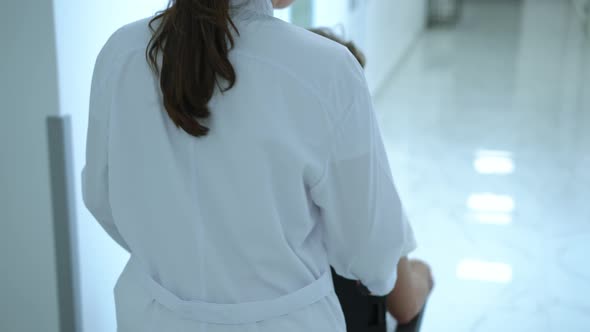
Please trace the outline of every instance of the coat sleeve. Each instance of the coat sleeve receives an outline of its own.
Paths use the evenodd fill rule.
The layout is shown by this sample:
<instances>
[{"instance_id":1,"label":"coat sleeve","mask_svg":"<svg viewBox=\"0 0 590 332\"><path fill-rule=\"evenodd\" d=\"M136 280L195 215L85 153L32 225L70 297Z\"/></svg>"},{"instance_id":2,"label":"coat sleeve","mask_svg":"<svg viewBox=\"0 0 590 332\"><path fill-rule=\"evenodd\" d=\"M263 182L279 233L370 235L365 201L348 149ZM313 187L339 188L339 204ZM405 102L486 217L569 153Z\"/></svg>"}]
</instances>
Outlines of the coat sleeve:
<instances>
[{"instance_id":1,"label":"coat sleeve","mask_svg":"<svg viewBox=\"0 0 590 332\"><path fill-rule=\"evenodd\" d=\"M416 245L412 229L406 217L392 177L388 160L365 79L362 73L346 79L355 81L350 90L341 92L353 96L341 120L336 126L329 157L323 176L310 192L314 202L320 209L325 231L324 240L330 263L337 273L347 278L361 281L374 295L386 295L393 289L397 278L397 264L399 259L415 249Z\"/></svg>"},{"instance_id":2,"label":"coat sleeve","mask_svg":"<svg viewBox=\"0 0 590 332\"><path fill-rule=\"evenodd\" d=\"M130 252L130 248L117 229L113 217L109 199L108 158L108 145L110 109L112 97L112 88L108 85L106 80L102 78L100 64L101 57L99 56L92 80L86 150L86 163L82 173L82 188L83 198L85 205L105 231L109 234L111 238L127 251Z\"/></svg>"}]
</instances>

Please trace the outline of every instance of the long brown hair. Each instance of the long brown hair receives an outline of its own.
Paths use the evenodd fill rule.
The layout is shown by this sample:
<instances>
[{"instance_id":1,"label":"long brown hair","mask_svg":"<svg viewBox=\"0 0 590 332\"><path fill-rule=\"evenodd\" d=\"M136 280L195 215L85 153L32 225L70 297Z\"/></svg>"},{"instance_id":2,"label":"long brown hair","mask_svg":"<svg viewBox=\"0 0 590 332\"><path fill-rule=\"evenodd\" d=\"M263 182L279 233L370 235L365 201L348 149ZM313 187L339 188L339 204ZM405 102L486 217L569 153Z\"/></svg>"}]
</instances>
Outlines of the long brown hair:
<instances>
[{"instance_id":1,"label":"long brown hair","mask_svg":"<svg viewBox=\"0 0 590 332\"><path fill-rule=\"evenodd\" d=\"M223 92L232 88L236 81L236 73L228 55L234 44L232 29L238 34L237 28L231 18L229 0L170 0L168 8L158 14L150 21L149 26L153 34L146 50L146 57L153 71L160 76L160 85L163 95L164 106L169 116L176 126L181 128L189 134L198 137L208 135L209 129L198 120L207 119L211 115L208 105L217 87ZM160 67L157 59L162 52L162 67ZM155 30L153 25L157 20L161 21ZM220 80L226 84L222 87Z\"/></svg>"}]
</instances>

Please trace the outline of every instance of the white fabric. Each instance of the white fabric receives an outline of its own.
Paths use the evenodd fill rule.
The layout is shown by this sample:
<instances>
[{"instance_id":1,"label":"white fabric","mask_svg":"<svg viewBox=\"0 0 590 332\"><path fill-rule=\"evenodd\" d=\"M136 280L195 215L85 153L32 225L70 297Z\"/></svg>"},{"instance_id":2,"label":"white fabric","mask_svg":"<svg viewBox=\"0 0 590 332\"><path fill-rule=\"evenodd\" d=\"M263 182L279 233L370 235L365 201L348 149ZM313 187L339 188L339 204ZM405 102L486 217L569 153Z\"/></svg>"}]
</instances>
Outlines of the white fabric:
<instances>
[{"instance_id":1,"label":"white fabric","mask_svg":"<svg viewBox=\"0 0 590 332\"><path fill-rule=\"evenodd\" d=\"M251 0L236 8L233 14L240 33L230 57L239 77L234 88L223 94L217 92L211 102L210 135L197 139L176 128L163 109L158 79L151 73L144 54L150 35L147 18L123 27L112 36L97 58L91 94L86 166L83 172L83 193L87 207L115 241L131 252L131 258L115 287L118 331L345 331L344 319L332 287L323 279L331 264L342 276L363 281L374 294L386 294L395 286L397 261L416 247L395 188L362 70L350 53L340 45L273 18L270 0ZM257 303L257 309L229 315L206 312L239 310L246 303ZM313 296L305 289L319 289Z\"/></svg>"}]
</instances>

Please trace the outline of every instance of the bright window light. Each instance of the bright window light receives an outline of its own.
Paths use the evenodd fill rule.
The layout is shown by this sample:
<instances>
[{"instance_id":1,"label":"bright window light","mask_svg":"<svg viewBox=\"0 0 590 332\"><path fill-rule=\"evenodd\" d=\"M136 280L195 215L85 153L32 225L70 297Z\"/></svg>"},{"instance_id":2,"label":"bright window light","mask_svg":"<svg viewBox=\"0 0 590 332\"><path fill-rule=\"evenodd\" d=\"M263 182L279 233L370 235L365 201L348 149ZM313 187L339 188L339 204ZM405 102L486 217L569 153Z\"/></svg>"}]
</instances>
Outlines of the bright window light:
<instances>
[{"instance_id":1,"label":"bright window light","mask_svg":"<svg viewBox=\"0 0 590 332\"><path fill-rule=\"evenodd\" d=\"M513 173L515 169L514 161L512 157L512 153L505 151L479 150L476 154L474 162L474 167L477 172L483 174L492 174L505 175Z\"/></svg>"},{"instance_id":2,"label":"bright window light","mask_svg":"<svg viewBox=\"0 0 590 332\"><path fill-rule=\"evenodd\" d=\"M515 204L512 196L506 195L500 195L489 193L476 193L469 196L467 203L468 208L475 211L500 212L509 213L515 210Z\"/></svg>"},{"instance_id":3,"label":"bright window light","mask_svg":"<svg viewBox=\"0 0 590 332\"><path fill-rule=\"evenodd\" d=\"M461 260L457 267L456 274L459 279L467 280L502 283L508 283L512 281L512 270L511 266L505 263L492 262L470 259Z\"/></svg>"}]
</instances>

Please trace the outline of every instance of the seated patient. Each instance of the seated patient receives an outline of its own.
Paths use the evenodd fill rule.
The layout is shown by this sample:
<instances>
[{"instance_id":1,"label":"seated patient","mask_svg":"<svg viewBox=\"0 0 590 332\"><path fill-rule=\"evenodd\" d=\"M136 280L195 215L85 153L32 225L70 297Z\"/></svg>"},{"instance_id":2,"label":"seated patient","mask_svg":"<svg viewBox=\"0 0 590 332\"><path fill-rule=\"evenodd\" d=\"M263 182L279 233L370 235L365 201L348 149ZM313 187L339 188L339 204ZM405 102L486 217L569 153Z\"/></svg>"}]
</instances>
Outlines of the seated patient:
<instances>
[{"instance_id":1,"label":"seated patient","mask_svg":"<svg viewBox=\"0 0 590 332\"><path fill-rule=\"evenodd\" d=\"M387 306L390 313L399 323L404 324L410 322L413 318L417 316L424 306L427 298L433 287L433 280L430 268L425 262L413 259L411 260L404 256L398 263L398 278L395 286L393 290L387 297ZM356 58L361 66L364 68L366 64L366 59L364 55L356 46L353 42L343 40L327 28L317 28L310 31L339 43L347 47Z\"/></svg>"}]
</instances>

